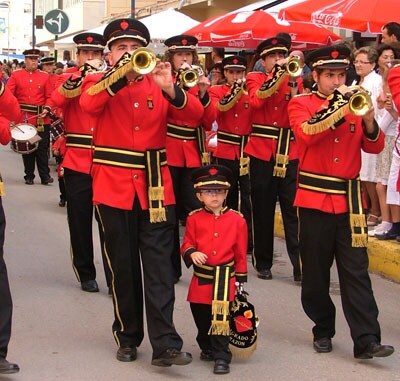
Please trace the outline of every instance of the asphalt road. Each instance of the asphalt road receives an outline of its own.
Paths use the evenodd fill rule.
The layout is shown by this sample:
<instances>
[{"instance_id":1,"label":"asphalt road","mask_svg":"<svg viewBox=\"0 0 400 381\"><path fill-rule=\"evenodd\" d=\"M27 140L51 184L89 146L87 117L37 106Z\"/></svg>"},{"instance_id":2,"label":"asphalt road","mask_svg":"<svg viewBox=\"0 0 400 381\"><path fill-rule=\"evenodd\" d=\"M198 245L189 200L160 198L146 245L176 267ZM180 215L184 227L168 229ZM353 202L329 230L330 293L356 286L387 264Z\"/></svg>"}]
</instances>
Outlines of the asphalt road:
<instances>
[{"instance_id":1,"label":"asphalt road","mask_svg":"<svg viewBox=\"0 0 400 381\"><path fill-rule=\"evenodd\" d=\"M347 324L342 313L336 272L332 270L332 295L337 307L337 333L334 339L334 351L329 354L316 354L312 348L311 323L304 313L300 303L300 286L293 283L283 240L276 239L276 260L272 270L274 279L270 281L257 279L249 261L249 281L246 287L260 320L257 349L252 357L245 361L233 360L229 376L213 376L212 364L201 362L195 338L196 333L186 296L191 271L184 269L183 279L176 285L175 324L184 341L184 350L192 352L194 360L190 365L182 367L158 368L151 365L151 350L147 335L138 352L138 359L131 363L121 363L115 359L116 347L111 331L113 315L111 298L107 295L97 236L96 241L96 263L100 293L90 294L81 291L71 267L69 252L69 239L65 209L58 206L58 185L42 186L38 181L32 186L24 185L22 158L7 147L0 147L0 167L6 186L7 195L3 199L7 222L5 253L14 302L13 332L8 359L18 363L22 369L18 374L0 377L0 380L39 381L61 381L194 380L212 380L216 379L305 381L312 380L400 380L400 326L399 322L400 302L400 285L375 275L371 276L379 308L383 343L392 344L398 350L390 358L367 360L354 360L352 353L352 345ZM51 173L56 178L54 164Z\"/></svg>"}]
</instances>

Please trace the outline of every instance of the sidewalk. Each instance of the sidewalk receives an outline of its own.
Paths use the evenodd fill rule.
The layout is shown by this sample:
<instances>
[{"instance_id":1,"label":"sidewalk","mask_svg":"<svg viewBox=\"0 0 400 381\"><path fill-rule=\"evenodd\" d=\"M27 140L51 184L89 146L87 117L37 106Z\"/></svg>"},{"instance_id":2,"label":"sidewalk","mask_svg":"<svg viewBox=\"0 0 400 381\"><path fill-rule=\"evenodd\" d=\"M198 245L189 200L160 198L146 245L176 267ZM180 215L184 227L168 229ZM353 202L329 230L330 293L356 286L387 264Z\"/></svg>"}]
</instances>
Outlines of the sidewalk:
<instances>
[{"instance_id":1,"label":"sidewalk","mask_svg":"<svg viewBox=\"0 0 400 381\"><path fill-rule=\"evenodd\" d=\"M400 243L396 241L383 241L372 237L368 237L368 244L369 266L370 271L396 282L400 284ZM282 217L280 212L275 213L275 235L281 238L284 238L284 234Z\"/></svg>"}]
</instances>

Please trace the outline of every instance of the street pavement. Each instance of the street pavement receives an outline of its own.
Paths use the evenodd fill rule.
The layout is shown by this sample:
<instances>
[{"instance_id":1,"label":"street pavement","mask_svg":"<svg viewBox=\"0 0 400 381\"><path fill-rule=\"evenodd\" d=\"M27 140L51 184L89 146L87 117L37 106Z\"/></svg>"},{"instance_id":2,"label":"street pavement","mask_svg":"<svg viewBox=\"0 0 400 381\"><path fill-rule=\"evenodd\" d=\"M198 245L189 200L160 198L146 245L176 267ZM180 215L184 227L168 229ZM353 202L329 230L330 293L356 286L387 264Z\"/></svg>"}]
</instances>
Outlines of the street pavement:
<instances>
[{"instance_id":1,"label":"street pavement","mask_svg":"<svg viewBox=\"0 0 400 381\"><path fill-rule=\"evenodd\" d=\"M397 350L390 358L367 360L354 360L352 353L352 342L341 308L336 271L332 271L332 296L337 308L337 333L333 342L334 348L331 354L316 354L312 348L311 322L305 315L300 304L300 286L293 282L283 239L276 238L276 258L272 269L274 279L269 281L257 279L249 259L249 281L245 287L260 319L258 334L258 348L248 360L233 360L230 375L218 376L212 375L212 363L201 362L195 338L196 332L186 297L191 271L185 268L181 281L176 285L175 324L184 341L183 350L193 353L193 361L189 366L161 368L150 365L151 350L147 335L138 351L138 359L130 364L115 360L116 346L111 331L113 316L112 301L107 292L102 266L97 232L95 224L95 256L100 293L91 294L81 291L71 267L66 209L58 206L59 195L57 181L48 186L41 185L37 177L34 186L24 185L22 158L8 147L0 147L0 166L7 194L3 199L7 222L5 252L14 304L13 332L9 348L8 360L19 363L21 371L14 375L0 376L0 380L37 381L61 381L196 380L283 380L287 381L332 380L358 380L391 381L400 380L400 326L399 322L400 302L400 285L376 275L371 275L374 291L379 307L383 343L394 345ZM55 165L52 164L52 176L56 179Z\"/></svg>"}]
</instances>

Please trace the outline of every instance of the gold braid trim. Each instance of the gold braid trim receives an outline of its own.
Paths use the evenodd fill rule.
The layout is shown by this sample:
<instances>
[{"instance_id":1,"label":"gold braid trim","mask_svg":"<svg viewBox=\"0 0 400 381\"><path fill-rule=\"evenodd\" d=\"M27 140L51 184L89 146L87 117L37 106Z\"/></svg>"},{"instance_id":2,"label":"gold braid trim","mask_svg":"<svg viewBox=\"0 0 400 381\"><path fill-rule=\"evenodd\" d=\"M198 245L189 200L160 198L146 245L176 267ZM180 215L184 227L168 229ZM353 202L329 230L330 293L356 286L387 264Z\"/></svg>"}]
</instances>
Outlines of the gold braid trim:
<instances>
[{"instance_id":1,"label":"gold braid trim","mask_svg":"<svg viewBox=\"0 0 400 381\"><path fill-rule=\"evenodd\" d=\"M235 81L231 88L231 92L220 99L219 103L217 105L218 110L224 112L225 112L231 109L241 97L244 93L244 82L239 83Z\"/></svg>"},{"instance_id":2,"label":"gold braid trim","mask_svg":"<svg viewBox=\"0 0 400 381\"><path fill-rule=\"evenodd\" d=\"M58 92L62 95L67 98L73 98L79 96L81 93L81 85L84 79L88 73L96 71L94 67L86 63L80 67L79 70L81 72L81 76L73 79L72 78L73 75L68 79L59 87Z\"/></svg>"},{"instance_id":3,"label":"gold braid trim","mask_svg":"<svg viewBox=\"0 0 400 381\"><path fill-rule=\"evenodd\" d=\"M332 127L346 115L350 112L348 100L345 99L339 92L335 92L330 100L328 108L327 108L316 113L307 121L302 124L301 127L303 131L306 135L312 135L320 133L327 130Z\"/></svg>"},{"instance_id":4,"label":"gold braid trim","mask_svg":"<svg viewBox=\"0 0 400 381\"><path fill-rule=\"evenodd\" d=\"M2 96L5 90L5 87L4 82L0 81L0 97Z\"/></svg>"},{"instance_id":5,"label":"gold braid trim","mask_svg":"<svg viewBox=\"0 0 400 381\"><path fill-rule=\"evenodd\" d=\"M88 93L90 95L94 95L99 93L104 90L105 90L122 78L129 72L133 70L131 62L131 55L128 51L122 55L122 56L114 66L114 67L105 74L96 84L89 88Z\"/></svg>"},{"instance_id":6,"label":"gold braid trim","mask_svg":"<svg viewBox=\"0 0 400 381\"><path fill-rule=\"evenodd\" d=\"M275 93L280 86L284 80L288 75L287 71L279 65L275 65L274 69L273 70L273 76L268 81L267 79L256 93L256 96L261 99L264 99L271 96L271 95Z\"/></svg>"},{"instance_id":7,"label":"gold braid trim","mask_svg":"<svg viewBox=\"0 0 400 381\"><path fill-rule=\"evenodd\" d=\"M240 173L238 174L241 176L247 175L249 173L249 169L250 159L249 157L240 157L239 162Z\"/></svg>"},{"instance_id":8,"label":"gold braid trim","mask_svg":"<svg viewBox=\"0 0 400 381\"><path fill-rule=\"evenodd\" d=\"M230 332L229 320L220 320L215 317L218 315L229 316L230 311L229 310L229 301L213 300L212 303L212 313L213 317L210 328L208 333L212 335L222 335L229 336Z\"/></svg>"}]
</instances>

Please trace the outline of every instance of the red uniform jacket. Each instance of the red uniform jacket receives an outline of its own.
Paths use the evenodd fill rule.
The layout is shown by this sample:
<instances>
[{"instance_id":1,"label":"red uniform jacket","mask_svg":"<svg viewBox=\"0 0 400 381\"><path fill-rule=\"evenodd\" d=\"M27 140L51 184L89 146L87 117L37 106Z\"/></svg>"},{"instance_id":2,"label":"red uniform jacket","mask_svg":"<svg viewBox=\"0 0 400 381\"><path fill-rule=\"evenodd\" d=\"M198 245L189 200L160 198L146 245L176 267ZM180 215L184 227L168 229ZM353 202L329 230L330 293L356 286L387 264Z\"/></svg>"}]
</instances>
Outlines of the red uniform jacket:
<instances>
[{"instance_id":1,"label":"red uniform jacket","mask_svg":"<svg viewBox=\"0 0 400 381\"><path fill-rule=\"evenodd\" d=\"M211 107L213 112L214 120L216 120L218 125L218 131L222 131L228 133L242 136L249 135L251 131L252 110L250 107L250 102L249 95L245 93L237 100L233 107L226 111L219 110L217 106L220 100L225 96L231 93L231 86L226 84L213 86L208 90L211 100ZM240 146L229 144L219 141L213 155L215 157L231 160L238 159L240 158Z\"/></svg>"},{"instance_id":2,"label":"red uniform jacket","mask_svg":"<svg viewBox=\"0 0 400 381\"><path fill-rule=\"evenodd\" d=\"M130 83L117 92L114 96L110 96L105 89L94 95L89 95L86 90L96 83L105 73L86 75L82 87L80 102L83 111L97 117L93 136L95 146L102 146L141 152L165 148L167 123L167 115L175 106L163 94L161 90L153 81L150 75L144 75L141 80ZM136 194L139 199L142 209L148 209L146 170L116 167L94 163L92 168L93 184L93 199L95 204L104 204L112 207L131 210ZM164 188L164 204L169 205L175 203L171 177L168 167L164 166L161 170L161 174ZM197 107L197 102L193 105L192 98L185 98L185 103L179 109L183 115L192 113Z\"/></svg>"},{"instance_id":3,"label":"red uniform jacket","mask_svg":"<svg viewBox=\"0 0 400 381\"><path fill-rule=\"evenodd\" d=\"M247 248L247 228L245 219L237 212L226 208L224 212L218 217L213 213L204 209L199 209L191 213L187 219L185 234L181 248L181 252L185 261L189 267L191 263L190 254L195 251L199 251L205 253L208 257L205 265L214 266L224 264L233 260L236 274L241 277L240 281L247 281L247 260L246 256ZM212 296L213 284L200 285L197 277L193 276L189 288L187 301L195 303L208 304L212 304ZM236 277L230 278L230 300L233 300L235 293L235 285Z\"/></svg>"},{"instance_id":4,"label":"red uniform jacket","mask_svg":"<svg viewBox=\"0 0 400 381\"><path fill-rule=\"evenodd\" d=\"M10 125L9 121L16 121L19 117L20 111L19 104L16 98L12 94L9 89L5 87L4 83L0 83L0 143L4 145L8 144L11 139Z\"/></svg>"},{"instance_id":5,"label":"red uniform jacket","mask_svg":"<svg viewBox=\"0 0 400 381\"><path fill-rule=\"evenodd\" d=\"M181 139L167 136L166 140L167 160L169 165L179 167L201 167L201 158L198 146L197 140ZM204 112L203 106L197 96L198 91L197 86L186 91L187 96L191 104L190 111L183 113L179 110L175 109L170 109L168 113L167 122L173 125L192 128L201 128L202 120Z\"/></svg>"},{"instance_id":6,"label":"red uniform jacket","mask_svg":"<svg viewBox=\"0 0 400 381\"><path fill-rule=\"evenodd\" d=\"M252 124L264 125L282 128L290 128L289 119L287 111L287 107L290 99L290 88L288 85L289 77L285 78L277 90L270 96L266 98L259 98L257 92L267 79L271 78L273 74L267 74L259 72L251 72L246 77L246 86L250 96L250 104L252 108ZM277 144L277 140L270 139L262 137L251 136L245 150L246 153L264 161L268 161L275 160L275 156ZM295 141L291 141L289 151L289 160L293 160L299 158ZM297 79L299 86L299 91L301 93L302 85L301 79Z\"/></svg>"},{"instance_id":7,"label":"red uniform jacket","mask_svg":"<svg viewBox=\"0 0 400 381\"><path fill-rule=\"evenodd\" d=\"M60 88L65 81L70 78L74 79L81 76L81 71L76 67L68 70L66 74L60 75L58 81L56 90L53 91L51 99L52 104L62 109L65 133L66 137L70 136L75 138L80 136L87 137L87 143L91 146L92 131L94 122L92 116L84 112L79 103L81 94L71 97L64 95ZM82 173L89 174L91 169L92 161L92 148L84 145L80 147L79 144L67 145L63 163L63 167Z\"/></svg>"},{"instance_id":8,"label":"red uniform jacket","mask_svg":"<svg viewBox=\"0 0 400 381\"><path fill-rule=\"evenodd\" d=\"M379 130L378 138L374 141L367 138L363 131L361 118L350 114L344 116L345 121L333 129L329 128L319 133L311 134L305 134L302 125L305 122L309 121L316 112L326 109L329 103L327 99L323 99L314 93L309 95L304 95L293 98L290 102L288 109L290 121L299 149L299 169L319 174L347 179L355 179L359 174L361 163L361 149L369 153L379 153L384 148L384 133ZM348 208L345 195L331 195L298 188L294 205L300 207L316 209L329 213L337 214L347 212Z\"/></svg>"},{"instance_id":9,"label":"red uniform jacket","mask_svg":"<svg viewBox=\"0 0 400 381\"><path fill-rule=\"evenodd\" d=\"M23 68L19 70L13 71L6 85L17 99L20 105L25 104L37 106L43 106L47 105L47 100L51 97L52 87L49 74L39 70L35 70L34 72L29 72ZM28 123L36 126L37 122L36 113L23 111L21 110L20 115L17 121L19 123ZM50 122L49 116L44 119L44 124L49 124Z\"/></svg>"}]
</instances>

